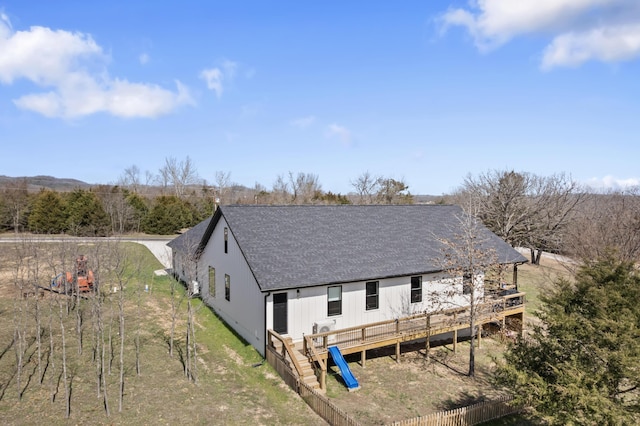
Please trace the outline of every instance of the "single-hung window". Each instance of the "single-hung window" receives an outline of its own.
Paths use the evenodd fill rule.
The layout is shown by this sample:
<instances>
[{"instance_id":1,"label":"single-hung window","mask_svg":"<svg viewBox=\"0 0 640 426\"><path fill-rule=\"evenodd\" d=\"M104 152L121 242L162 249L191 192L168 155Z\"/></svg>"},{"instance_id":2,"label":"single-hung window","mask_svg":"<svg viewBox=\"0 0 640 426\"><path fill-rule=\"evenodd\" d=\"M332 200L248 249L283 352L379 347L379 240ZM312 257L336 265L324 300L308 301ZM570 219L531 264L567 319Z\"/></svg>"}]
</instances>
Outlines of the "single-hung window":
<instances>
[{"instance_id":1,"label":"single-hung window","mask_svg":"<svg viewBox=\"0 0 640 426\"><path fill-rule=\"evenodd\" d=\"M209 293L210 297L215 298L215 289L216 291L215 284L215 268L209 266Z\"/></svg>"},{"instance_id":2,"label":"single-hung window","mask_svg":"<svg viewBox=\"0 0 640 426\"><path fill-rule=\"evenodd\" d=\"M230 301L230 276L227 274L225 274L225 299L228 301Z\"/></svg>"},{"instance_id":3,"label":"single-hung window","mask_svg":"<svg viewBox=\"0 0 640 426\"><path fill-rule=\"evenodd\" d=\"M463 294L467 295L472 293L473 285L473 277L471 273L464 273L463 276Z\"/></svg>"},{"instance_id":4,"label":"single-hung window","mask_svg":"<svg viewBox=\"0 0 640 426\"><path fill-rule=\"evenodd\" d=\"M328 316L341 315L342 311L342 303L341 286L333 286L328 288Z\"/></svg>"},{"instance_id":5,"label":"single-hung window","mask_svg":"<svg viewBox=\"0 0 640 426\"><path fill-rule=\"evenodd\" d=\"M411 303L417 303L422 302L422 276L415 276L411 278Z\"/></svg>"},{"instance_id":6,"label":"single-hung window","mask_svg":"<svg viewBox=\"0 0 640 426\"><path fill-rule=\"evenodd\" d=\"M378 281L373 281L371 282L366 282L366 310L371 310L378 309L379 294L378 293L379 285Z\"/></svg>"},{"instance_id":7,"label":"single-hung window","mask_svg":"<svg viewBox=\"0 0 640 426\"><path fill-rule=\"evenodd\" d=\"M224 252L225 254L228 253L228 229L226 226L224 229Z\"/></svg>"}]
</instances>

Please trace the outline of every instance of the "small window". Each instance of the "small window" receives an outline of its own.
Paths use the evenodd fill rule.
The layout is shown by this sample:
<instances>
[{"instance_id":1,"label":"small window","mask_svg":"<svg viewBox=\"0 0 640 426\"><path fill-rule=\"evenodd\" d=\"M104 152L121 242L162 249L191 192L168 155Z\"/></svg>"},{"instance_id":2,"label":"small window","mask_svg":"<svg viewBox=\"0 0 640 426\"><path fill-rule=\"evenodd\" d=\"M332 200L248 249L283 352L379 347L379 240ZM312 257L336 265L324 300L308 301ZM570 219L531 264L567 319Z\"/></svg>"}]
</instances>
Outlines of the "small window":
<instances>
[{"instance_id":1,"label":"small window","mask_svg":"<svg viewBox=\"0 0 640 426\"><path fill-rule=\"evenodd\" d=\"M225 254L228 253L228 229L226 226L224 229L224 252Z\"/></svg>"},{"instance_id":2,"label":"small window","mask_svg":"<svg viewBox=\"0 0 640 426\"><path fill-rule=\"evenodd\" d=\"M473 286L473 278L471 273L465 273L463 276L463 294L466 295L471 294Z\"/></svg>"},{"instance_id":3,"label":"small window","mask_svg":"<svg viewBox=\"0 0 640 426\"><path fill-rule=\"evenodd\" d=\"M211 267L209 267L209 293L210 297L215 298L215 289L216 291L215 282L215 268Z\"/></svg>"},{"instance_id":4,"label":"small window","mask_svg":"<svg viewBox=\"0 0 640 426\"><path fill-rule=\"evenodd\" d=\"M342 311L342 305L341 286L333 286L328 288L328 316L341 315Z\"/></svg>"},{"instance_id":5,"label":"small window","mask_svg":"<svg viewBox=\"0 0 640 426\"><path fill-rule=\"evenodd\" d=\"M422 276L415 276L411 278L411 303L417 303L422 302Z\"/></svg>"},{"instance_id":6,"label":"small window","mask_svg":"<svg viewBox=\"0 0 640 426\"><path fill-rule=\"evenodd\" d=\"M378 309L378 303L379 297L378 293L379 285L378 281L371 282L366 282L366 310L371 310Z\"/></svg>"},{"instance_id":7,"label":"small window","mask_svg":"<svg viewBox=\"0 0 640 426\"><path fill-rule=\"evenodd\" d=\"M225 299L228 301L230 301L230 276L227 274L225 274Z\"/></svg>"}]
</instances>

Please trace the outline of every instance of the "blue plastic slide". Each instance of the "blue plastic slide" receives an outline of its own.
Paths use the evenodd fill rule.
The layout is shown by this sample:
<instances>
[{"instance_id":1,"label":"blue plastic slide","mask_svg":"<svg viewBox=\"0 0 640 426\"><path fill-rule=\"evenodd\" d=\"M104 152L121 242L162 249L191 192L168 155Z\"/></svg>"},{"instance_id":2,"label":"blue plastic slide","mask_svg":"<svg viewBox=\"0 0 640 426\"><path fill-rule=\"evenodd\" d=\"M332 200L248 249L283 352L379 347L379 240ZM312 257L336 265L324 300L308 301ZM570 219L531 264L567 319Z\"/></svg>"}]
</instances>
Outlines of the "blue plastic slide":
<instances>
[{"instance_id":1,"label":"blue plastic slide","mask_svg":"<svg viewBox=\"0 0 640 426\"><path fill-rule=\"evenodd\" d=\"M346 385L349 390L353 390L359 388L359 384L357 380L353 375L349 367L339 349L338 346L331 346L327 348L332 357L334 362L339 368L343 379Z\"/></svg>"}]
</instances>

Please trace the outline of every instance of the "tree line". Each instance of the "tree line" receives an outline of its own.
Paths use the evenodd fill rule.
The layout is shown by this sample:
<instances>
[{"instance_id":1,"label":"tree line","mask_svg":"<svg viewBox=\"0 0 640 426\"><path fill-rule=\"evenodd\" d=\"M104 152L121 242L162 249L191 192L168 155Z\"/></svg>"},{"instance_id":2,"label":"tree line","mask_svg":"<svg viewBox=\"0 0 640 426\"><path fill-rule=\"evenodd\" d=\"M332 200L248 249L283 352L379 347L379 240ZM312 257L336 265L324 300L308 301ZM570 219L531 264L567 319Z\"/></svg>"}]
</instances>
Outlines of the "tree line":
<instances>
[{"instance_id":1,"label":"tree line","mask_svg":"<svg viewBox=\"0 0 640 426\"><path fill-rule=\"evenodd\" d=\"M192 161L188 157L181 161L167 157L164 165L155 176L147 171L143 179L138 166L127 167L115 185L96 185L88 189L76 189L70 192L64 192L46 189L35 192L30 191L26 179L19 183L0 187L0 231L29 232L39 234L65 234L79 236L102 236L141 232L151 234L169 235L194 225L210 216L219 204L296 204L413 203L413 198L406 183L402 180L364 173L351 183L356 193L345 195L323 190L317 175L303 172L278 175L270 190L257 182L252 189L233 183L229 172L215 172L215 182L210 183L200 178Z\"/></svg>"},{"instance_id":2,"label":"tree line","mask_svg":"<svg viewBox=\"0 0 640 426\"><path fill-rule=\"evenodd\" d=\"M213 183L200 178L191 158L180 160L168 157L156 175L146 172L143 177L137 165L126 168L115 185L101 185L65 192L50 190L30 193L26 180L17 185L0 187L0 232L7 231L86 236L119 235L138 232L169 235L190 227L209 217L219 204L412 204L417 198L409 192L409 186L404 180L363 172L349 183L354 190L346 195L323 190L318 175L303 172L282 174L277 177L270 189L258 183L252 188L233 183L229 172L216 172ZM543 252L554 252L580 258L596 258L606 246L614 248L627 260L635 260L640 254L640 200L638 188L598 192L580 184L564 173L545 176L511 170L491 170L474 176L469 174L457 189L436 199L436 203L457 204L514 247L529 249L531 262L537 265Z\"/></svg>"}]
</instances>

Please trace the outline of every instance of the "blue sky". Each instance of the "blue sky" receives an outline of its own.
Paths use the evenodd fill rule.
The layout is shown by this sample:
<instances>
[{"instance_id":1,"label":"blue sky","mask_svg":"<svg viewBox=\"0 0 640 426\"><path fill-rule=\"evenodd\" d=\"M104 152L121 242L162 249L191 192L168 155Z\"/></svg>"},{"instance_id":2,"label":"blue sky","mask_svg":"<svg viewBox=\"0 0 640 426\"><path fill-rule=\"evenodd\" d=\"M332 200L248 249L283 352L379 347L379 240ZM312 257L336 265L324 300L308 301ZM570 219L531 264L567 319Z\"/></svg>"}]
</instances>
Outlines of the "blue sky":
<instances>
[{"instance_id":1,"label":"blue sky","mask_svg":"<svg viewBox=\"0 0 640 426\"><path fill-rule=\"evenodd\" d=\"M190 157L202 178L213 183L217 171L229 173L232 181L251 187L257 182L270 189L278 175L301 172L317 174L324 190L343 193L352 191L351 182L364 172L405 180L413 194L443 194L455 189L469 173L475 175L491 169L512 169L544 175L565 172L578 181L595 186L621 187L640 183L640 4L635 0L603 0L353 1L128 1L92 2L82 1L0 1L0 175L17 176L46 175L78 179L91 183L114 183L132 165L155 174L169 156L180 160Z\"/></svg>"}]
</instances>

